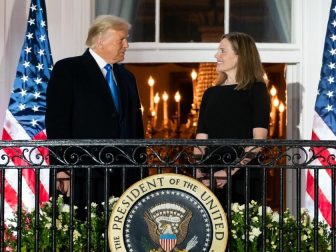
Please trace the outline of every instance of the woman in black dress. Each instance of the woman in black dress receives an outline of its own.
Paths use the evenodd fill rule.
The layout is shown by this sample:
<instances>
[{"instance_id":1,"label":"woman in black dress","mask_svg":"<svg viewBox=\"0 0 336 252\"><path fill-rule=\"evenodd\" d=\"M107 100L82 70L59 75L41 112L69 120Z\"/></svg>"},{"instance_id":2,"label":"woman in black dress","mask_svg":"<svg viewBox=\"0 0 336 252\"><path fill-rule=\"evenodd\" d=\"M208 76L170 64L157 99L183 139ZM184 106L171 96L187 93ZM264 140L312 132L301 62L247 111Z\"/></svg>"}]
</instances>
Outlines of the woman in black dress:
<instances>
[{"instance_id":1,"label":"woman in black dress","mask_svg":"<svg viewBox=\"0 0 336 252\"><path fill-rule=\"evenodd\" d=\"M219 45L218 51L215 55L217 62L216 70L218 74L216 85L207 89L203 96L200 111L196 139L267 139L270 109L270 101L269 94L264 79L265 72L261 63L259 54L254 41L248 34L234 32L223 35ZM244 182L245 169L232 169L232 202L245 203ZM250 198L260 202L262 194L261 189L262 169L255 168L250 170L249 188ZM224 167L215 172L215 185L217 188L217 197L225 204L227 176L227 169ZM212 159L208 162L234 163L237 158L244 152L252 151L257 152L261 150L248 146L245 150L237 148L222 148L220 154L227 154L231 155L231 159L227 156L225 162ZM198 148L194 154L202 154L211 150L202 148ZM205 177L205 172L198 170L197 177L201 179ZM256 160L247 159L243 159L241 164L249 162L256 162ZM203 183L209 186L209 180L204 178Z\"/></svg>"}]
</instances>

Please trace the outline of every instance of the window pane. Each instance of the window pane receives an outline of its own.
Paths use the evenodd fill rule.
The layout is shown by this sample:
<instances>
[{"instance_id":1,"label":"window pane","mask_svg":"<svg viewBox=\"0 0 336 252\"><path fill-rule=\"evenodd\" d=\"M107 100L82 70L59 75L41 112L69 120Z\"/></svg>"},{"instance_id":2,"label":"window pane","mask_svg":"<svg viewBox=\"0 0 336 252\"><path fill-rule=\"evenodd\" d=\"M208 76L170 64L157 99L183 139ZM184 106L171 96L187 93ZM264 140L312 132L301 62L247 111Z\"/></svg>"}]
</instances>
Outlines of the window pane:
<instances>
[{"instance_id":1,"label":"window pane","mask_svg":"<svg viewBox=\"0 0 336 252\"><path fill-rule=\"evenodd\" d=\"M160 42L218 42L224 31L224 0L160 0Z\"/></svg>"},{"instance_id":2,"label":"window pane","mask_svg":"<svg viewBox=\"0 0 336 252\"><path fill-rule=\"evenodd\" d=\"M229 30L243 32L250 34L257 42L280 43L289 43L292 41L291 34L291 13L292 5L291 7L292 0L287 0L230 0L230 24Z\"/></svg>"},{"instance_id":3,"label":"window pane","mask_svg":"<svg viewBox=\"0 0 336 252\"><path fill-rule=\"evenodd\" d=\"M132 28L130 31L130 35L129 42L155 42L155 0L96 0L96 16L104 14L110 14L122 17L127 20L132 24Z\"/></svg>"},{"instance_id":4,"label":"window pane","mask_svg":"<svg viewBox=\"0 0 336 252\"><path fill-rule=\"evenodd\" d=\"M224 0L160 0L160 42L218 42L220 37L224 32ZM229 30L244 32L250 34L257 42L272 43L288 43L292 42L291 30L292 22L291 18L292 6L292 0L230 0ZM128 20L133 26L130 32L130 42L151 42L155 41L155 0L96 0L96 15L109 14L120 16Z\"/></svg>"}]
</instances>

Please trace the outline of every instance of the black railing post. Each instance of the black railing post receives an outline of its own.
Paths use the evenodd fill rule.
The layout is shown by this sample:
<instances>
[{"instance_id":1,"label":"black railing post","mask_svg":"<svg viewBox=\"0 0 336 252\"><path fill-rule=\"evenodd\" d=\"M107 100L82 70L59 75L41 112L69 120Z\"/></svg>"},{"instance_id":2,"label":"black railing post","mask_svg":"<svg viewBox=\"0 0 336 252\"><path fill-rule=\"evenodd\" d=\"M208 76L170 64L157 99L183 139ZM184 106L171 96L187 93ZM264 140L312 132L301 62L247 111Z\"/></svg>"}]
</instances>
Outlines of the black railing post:
<instances>
[{"instance_id":1,"label":"black railing post","mask_svg":"<svg viewBox=\"0 0 336 252\"><path fill-rule=\"evenodd\" d=\"M227 169L227 206L227 216L228 226L228 230L231 230L232 226L231 212L232 196L232 171L230 165ZM228 252L232 251L231 250L231 243L232 237L230 231L229 233L228 248Z\"/></svg>"},{"instance_id":2,"label":"black railing post","mask_svg":"<svg viewBox=\"0 0 336 252\"><path fill-rule=\"evenodd\" d=\"M108 168L105 168L104 171L104 194L105 192L104 199L104 239L104 251L107 252L108 250L108 228L109 207L109 197L110 193L109 188L109 173L110 173Z\"/></svg>"},{"instance_id":3,"label":"black railing post","mask_svg":"<svg viewBox=\"0 0 336 252\"><path fill-rule=\"evenodd\" d=\"M319 217L318 216L318 212L319 192L318 184L319 180L319 169L315 168L314 169L314 251L318 251L318 221Z\"/></svg>"},{"instance_id":4,"label":"black railing post","mask_svg":"<svg viewBox=\"0 0 336 252\"><path fill-rule=\"evenodd\" d=\"M262 237L262 251L265 252L266 250L266 238L267 234L266 223L266 217L267 193L266 189L267 187L267 170L264 166L263 168L262 181L262 223L261 227Z\"/></svg>"},{"instance_id":5,"label":"black railing post","mask_svg":"<svg viewBox=\"0 0 336 252\"><path fill-rule=\"evenodd\" d=\"M18 199L17 209L18 213L17 226L17 245L18 251L21 251L22 243L22 169L19 168L18 171L18 175L17 179L18 183L17 182L18 187L17 190L18 194L17 201Z\"/></svg>"},{"instance_id":6,"label":"black railing post","mask_svg":"<svg viewBox=\"0 0 336 252\"><path fill-rule=\"evenodd\" d=\"M56 203L56 183L57 177L56 169L52 167L51 172L52 186L51 190L52 204L52 233L51 237L52 241L51 240L52 246L52 251L55 252L57 244L56 239L57 238L56 233L57 228L56 225L56 210L57 212Z\"/></svg>"},{"instance_id":7,"label":"black railing post","mask_svg":"<svg viewBox=\"0 0 336 252\"><path fill-rule=\"evenodd\" d=\"M69 233L69 250L72 251L73 251L73 236L75 227L74 226L74 212L75 214L74 207L74 198L73 193L75 189L73 178L74 178L73 173L74 173L72 168L69 170L70 182L69 188L70 192L70 197L69 207L70 214Z\"/></svg>"},{"instance_id":8,"label":"black railing post","mask_svg":"<svg viewBox=\"0 0 336 252\"><path fill-rule=\"evenodd\" d=\"M244 182L245 208L244 214L245 216L245 223L244 227L245 233L245 251L248 252L249 250L249 230L250 226L249 215L249 211L250 187L250 172L248 167L242 167L244 168L240 168L245 170Z\"/></svg>"},{"instance_id":9,"label":"black railing post","mask_svg":"<svg viewBox=\"0 0 336 252\"><path fill-rule=\"evenodd\" d=\"M283 177L283 169L281 166L280 171L279 182L280 188L279 207L279 245L280 251L284 251L283 248L283 237L284 239L283 230L283 214L284 208L283 203L284 199L283 198L284 189L283 182L284 184Z\"/></svg>"},{"instance_id":10,"label":"black railing post","mask_svg":"<svg viewBox=\"0 0 336 252\"><path fill-rule=\"evenodd\" d=\"M296 201L297 211L296 215L297 233L297 251L300 252L301 252L301 235L302 231L301 222L301 172L300 167L296 167L296 196L297 200Z\"/></svg>"},{"instance_id":11,"label":"black railing post","mask_svg":"<svg viewBox=\"0 0 336 252\"><path fill-rule=\"evenodd\" d=\"M332 212L331 214L332 218L331 235L331 243L332 251L336 251L336 243L335 238L336 240L335 233L335 224L336 226L335 219L336 203L335 196L335 177L335 167L332 167L331 170L331 174L332 174L331 178L332 178L331 186L332 198Z\"/></svg>"},{"instance_id":12,"label":"black railing post","mask_svg":"<svg viewBox=\"0 0 336 252\"><path fill-rule=\"evenodd\" d=\"M5 177L6 169L4 168L2 168L0 172L1 176L0 193L1 198L0 199L0 226L1 224L0 231L0 243L1 241L0 247L1 251L5 251L5 240L4 242L5 236L5 219L4 221L5 215L5 206L4 208L5 202L4 203L5 195Z\"/></svg>"},{"instance_id":13,"label":"black railing post","mask_svg":"<svg viewBox=\"0 0 336 252\"><path fill-rule=\"evenodd\" d=\"M40 220L40 208L39 204L40 192L40 186L39 188L40 182L40 168L35 168L35 222L34 226L35 238L35 251L38 252L39 250L39 244L40 238L39 240Z\"/></svg>"},{"instance_id":14,"label":"black railing post","mask_svg":"<svg viewBox=\"0 0 336 252\"><path fill-rule=\"evenodd\" d=\"M87 221L86 229L87 233L87 244L86 251L89 252L91 251L91 169L87 168L86 167L87 175L86 187L87 199ZM78 192L76 193L80 193L82 192Z\"/></svg>"}]
</instances>

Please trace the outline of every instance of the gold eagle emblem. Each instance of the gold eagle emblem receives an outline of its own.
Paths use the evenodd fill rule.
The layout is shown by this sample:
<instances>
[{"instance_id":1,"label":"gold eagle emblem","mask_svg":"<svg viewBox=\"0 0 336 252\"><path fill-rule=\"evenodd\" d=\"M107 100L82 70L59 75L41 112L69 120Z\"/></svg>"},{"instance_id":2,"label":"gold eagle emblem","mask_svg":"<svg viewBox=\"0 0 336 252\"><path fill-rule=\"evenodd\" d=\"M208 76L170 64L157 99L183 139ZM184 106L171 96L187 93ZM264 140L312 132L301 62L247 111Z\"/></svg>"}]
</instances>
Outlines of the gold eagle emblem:
<instances>
[{"instance_id":1,"label":"gold eagle emblem","mask_svg":"<svg viewBox=\"0 0 336 252\"><path fill-rule=\"evenodd\" d=\"M147 224L150 237L154 243L160 246L157 251L162 252L160 251L168 252L173 251L177 252L188 251L195 247L198 242L197 237L198 236L194 236L187 244L186 248L181 250L176 247L183 242L186 238L188 231L189 224L192 217L192 212L188 209L178 204L170 202L166 202L154 206L148 210L144 214L144 218ZM166 241L168 236L169 242Z\"/></svg>"}]
</instances>

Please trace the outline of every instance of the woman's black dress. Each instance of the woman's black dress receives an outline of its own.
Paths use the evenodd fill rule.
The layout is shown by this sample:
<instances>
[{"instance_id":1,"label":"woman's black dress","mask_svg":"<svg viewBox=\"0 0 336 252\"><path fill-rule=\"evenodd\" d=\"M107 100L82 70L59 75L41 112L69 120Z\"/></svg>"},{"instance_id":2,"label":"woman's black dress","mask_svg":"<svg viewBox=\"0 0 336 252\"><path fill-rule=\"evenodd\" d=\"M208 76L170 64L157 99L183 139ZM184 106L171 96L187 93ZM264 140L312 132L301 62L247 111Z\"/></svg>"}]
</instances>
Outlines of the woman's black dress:
<instances>
[{"instance_id":1,"label":"woman's black dress","mask_svg":"<svg viewBox=\"0 0 336 252\"><path fill-rule=\"evenodd\" d=\"M270 99L266 84L257 81L250 90L236 90L236 85L223 85L210 87L205 92L202 99L198 123L197 133L203 133L208 134L208 139L253 139L253 128L259 127L268 129L269 124L270 106ZM232 178L232 202L245 203L244 179L245 175L244 169L240 169ZM249 180L250 186L250 200L261 201L262 193L262 169L250 169L250 176ZM243 149L235 148L222 148L219 152L221 155L227 152L232 156L224 161L232 164ZM216 190L216 194L219 200L225 205L226 199L226 185L223 190ZM220 162L223 163L223 161L218 161L214 156L208 163ZM255 159L250 162L257 162Z\"/></svg>"}]
</instances>

